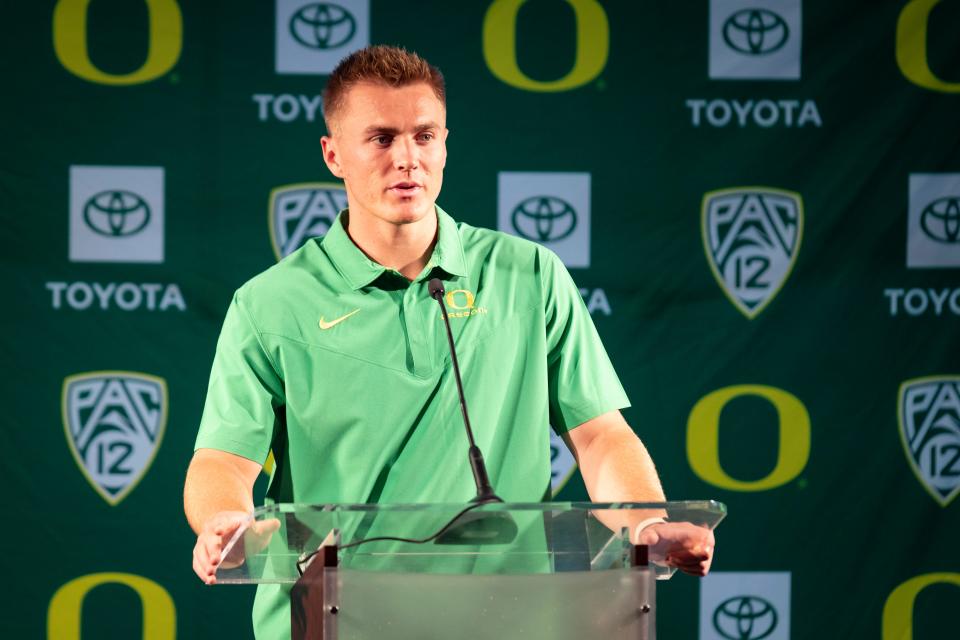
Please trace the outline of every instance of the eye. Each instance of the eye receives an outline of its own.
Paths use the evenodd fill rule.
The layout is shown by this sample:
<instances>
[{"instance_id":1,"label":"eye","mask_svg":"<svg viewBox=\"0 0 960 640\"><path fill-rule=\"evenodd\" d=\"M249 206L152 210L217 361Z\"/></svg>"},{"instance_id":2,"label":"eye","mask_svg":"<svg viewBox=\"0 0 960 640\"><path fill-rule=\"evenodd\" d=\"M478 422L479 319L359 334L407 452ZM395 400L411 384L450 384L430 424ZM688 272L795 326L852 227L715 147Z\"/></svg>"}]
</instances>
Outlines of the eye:
<instances>
[{"instance_id":1,"label":"eye","mask_svg":"<svg viewBox=\"0 0 960 640\"><path fill-rule=\"evenodd\" d=\"M372 141L380 145L388 145L391 141L391 137L385 134L381 134L376 136L372 138Z\"/></svg>"},{"instance_id":2,"label":"eye","mask_svg":"<svg viewBox=\"0 0 960 640\"><path fill-rule=\"evenodd\" d=\"M428 142L434 140L436 136L431 132L423 132L419 135L419 139L424 142Z\"/></svg>"}]
</instances>

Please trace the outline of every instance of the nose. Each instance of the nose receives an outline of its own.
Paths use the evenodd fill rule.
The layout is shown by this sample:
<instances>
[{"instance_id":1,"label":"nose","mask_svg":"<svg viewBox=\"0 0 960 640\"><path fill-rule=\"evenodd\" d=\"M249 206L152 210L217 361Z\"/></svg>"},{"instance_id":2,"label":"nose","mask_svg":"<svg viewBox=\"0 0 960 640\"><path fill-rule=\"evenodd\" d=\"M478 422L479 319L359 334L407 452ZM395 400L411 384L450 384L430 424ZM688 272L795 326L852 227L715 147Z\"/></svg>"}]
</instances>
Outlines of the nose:
<instances>
[{"instance_id":1,"label":"nose","mask_svg":"<svg viewBox=\"0 0 960 640\"><path fill-rule=\"evenodd\" d=\"M400 171L411 171L417 169L419 165L418 148L414 141L404 138L399 140L393 145L394 155L393 161L396 169Z\"/></svg>"}]
</instances>

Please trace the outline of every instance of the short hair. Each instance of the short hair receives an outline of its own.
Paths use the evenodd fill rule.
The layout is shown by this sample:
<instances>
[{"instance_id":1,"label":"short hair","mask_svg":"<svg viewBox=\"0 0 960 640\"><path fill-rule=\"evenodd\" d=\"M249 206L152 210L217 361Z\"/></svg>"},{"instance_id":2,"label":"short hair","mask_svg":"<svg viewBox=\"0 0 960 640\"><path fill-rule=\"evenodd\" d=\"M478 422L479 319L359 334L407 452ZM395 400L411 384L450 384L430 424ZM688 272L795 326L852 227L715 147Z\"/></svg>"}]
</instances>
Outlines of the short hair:
<instances>
[{"instance_id":1,"label":"short hair","mask_svg":"<svg viewBox=\"0 0 960 640\"><path fill-rule=\"evenodd\" d=\"M400 87L422 82L430 86L441 103L446 107L444 79L440 71L417 54L400 47L381 45L374 45L355 51L340 61L330 76L323 93L323 114L328 130L332 132L331 121L340 112L343 107L348 90L358 83L369 82L395 87Z\"/></svg>"}]
</instances>

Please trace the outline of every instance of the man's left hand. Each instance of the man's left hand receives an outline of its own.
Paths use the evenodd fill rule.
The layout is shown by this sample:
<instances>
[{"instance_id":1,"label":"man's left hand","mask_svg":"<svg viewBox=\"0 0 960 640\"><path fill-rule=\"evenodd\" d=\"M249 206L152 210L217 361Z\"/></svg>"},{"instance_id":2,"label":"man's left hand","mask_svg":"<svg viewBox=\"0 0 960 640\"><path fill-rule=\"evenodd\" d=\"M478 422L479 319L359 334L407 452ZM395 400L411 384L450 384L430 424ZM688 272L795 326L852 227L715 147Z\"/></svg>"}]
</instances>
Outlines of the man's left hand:
<instances>
[{"instance_id":1,"label":"man's left hand","mask_svg":"<svg viewBox=\"0 0 960 640\"><path fill-rule=\"evenodd\" d=\"M688 574L702 577L708 573L712 562L715 543L714 533L709 529L684 522L668 523L648 525L638 535L634 543L648 545L650 549L650 559L676 568Z\"/></svg>"}]
</instances>

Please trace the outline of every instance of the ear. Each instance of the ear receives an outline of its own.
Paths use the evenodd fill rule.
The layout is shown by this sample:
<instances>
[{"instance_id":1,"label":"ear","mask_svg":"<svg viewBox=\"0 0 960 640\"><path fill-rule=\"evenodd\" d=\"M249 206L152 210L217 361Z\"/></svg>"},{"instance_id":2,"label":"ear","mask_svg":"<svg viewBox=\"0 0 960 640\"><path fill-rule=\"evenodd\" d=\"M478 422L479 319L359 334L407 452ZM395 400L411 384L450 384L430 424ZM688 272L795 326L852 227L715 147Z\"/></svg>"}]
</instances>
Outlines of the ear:
<instances>
[{"instance_id":1,"label":"ear","mask_svg":"<svg viewBox=\"0 0 960 640\"><path fill-rule=\"evenodd\" d=\"M444 128L442 133L443 151L443 160L442 165L445 169L445 167L447 156L447 152L446 143L449 133L449 129Z\"/></svg>"},{"instance_id":2,"label":"ear","mask_svg":"<svg viewBox=\"0 0 960 640\"><path fill-rule=\"evenodd\" d=\"M339 159L339 155L335 139L330 136L323 136L321 139L321 145L323 153L323 158L326 165L332 174L340 179L344 179L343 171Z\"/></svg>"}]
</instances>

